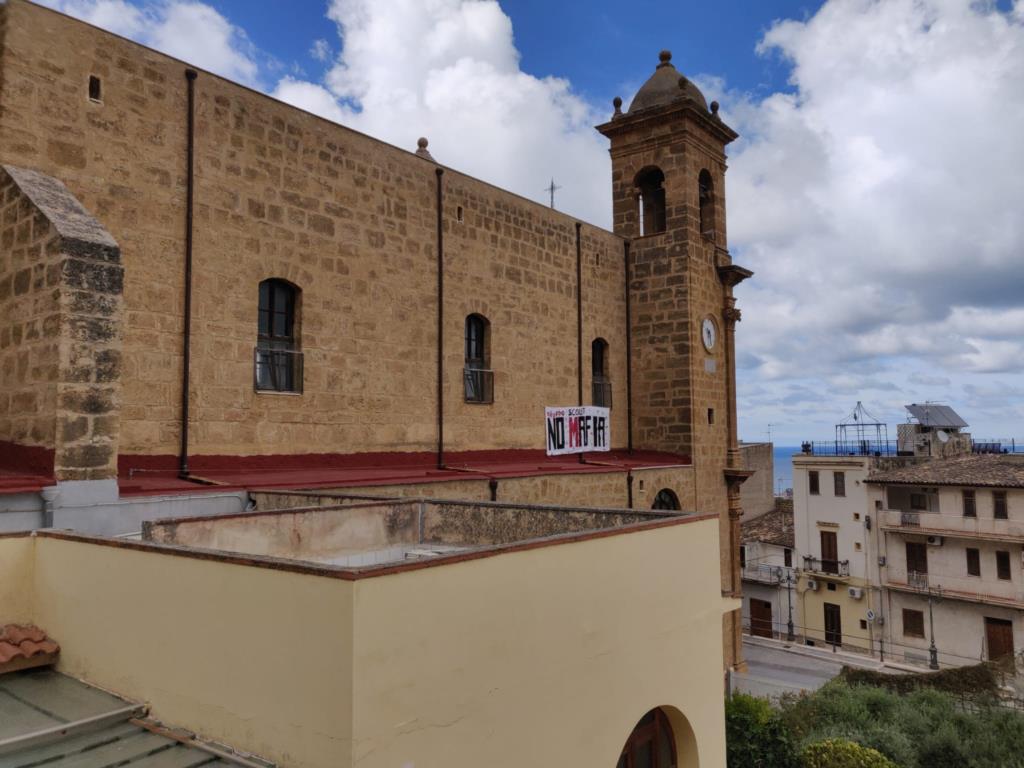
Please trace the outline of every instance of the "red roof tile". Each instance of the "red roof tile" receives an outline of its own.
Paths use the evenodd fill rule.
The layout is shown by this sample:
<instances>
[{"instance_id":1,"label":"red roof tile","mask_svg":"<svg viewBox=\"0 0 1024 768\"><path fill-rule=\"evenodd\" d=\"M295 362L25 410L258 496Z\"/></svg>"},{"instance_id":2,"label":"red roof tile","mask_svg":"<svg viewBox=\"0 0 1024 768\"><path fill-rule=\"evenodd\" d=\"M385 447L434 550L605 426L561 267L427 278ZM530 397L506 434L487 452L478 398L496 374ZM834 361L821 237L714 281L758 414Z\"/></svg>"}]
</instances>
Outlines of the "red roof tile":
<instances>
[{"instance_id":1,"label":"red roof tile","mask_svg":"<svg viewBox=\"0 0 1024 768\"><path fill-rule=\"evenodd\" d=\"M33 625L6 624L0 627L0 672L5 671L4 667L9 664L17 664L19 669L24 665L19 662L38 656L59 654L60 646L41 629Z\"/></svg>"}]
</instances>

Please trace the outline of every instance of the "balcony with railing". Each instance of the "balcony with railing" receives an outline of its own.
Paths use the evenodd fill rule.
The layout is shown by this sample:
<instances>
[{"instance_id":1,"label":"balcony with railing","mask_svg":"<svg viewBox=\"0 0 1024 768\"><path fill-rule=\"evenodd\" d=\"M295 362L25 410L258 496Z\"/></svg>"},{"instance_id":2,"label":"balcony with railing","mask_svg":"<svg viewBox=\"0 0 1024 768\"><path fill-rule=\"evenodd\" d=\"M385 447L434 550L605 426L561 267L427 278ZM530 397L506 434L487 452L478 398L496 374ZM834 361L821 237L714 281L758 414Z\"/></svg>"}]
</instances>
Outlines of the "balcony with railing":
<instances>
[{"instance_id":1,"label":"balcony with railing","mask_svg":"<svg viewBox=\"0 0 1024 768\"><path fill-rule=\"evenodd\" d=\"M742 569L742 580L768 585L785 585L787 581L796 582L794 569L782 566L759 563L748 563Z\"/></svg>"},{"instance_id":2,"label":"balcony with railing","mask_svg":"<svg viewBox=\"0 0 1024 768\"><path fill-rule=\"evenodd\" d=\"M1012 519L997 519L990 516L966 516L961 513L955 514L914 510L883 509L878 512L879 522L883 529L906 532L907 534L949 536L957 538L1001 541L1024 543L1024 521Z\"/></svg>"},{"instance_id":3,"label":"balcony with railing","mask_svg":"<svg viewBox=\"0 0 1024 768\"><path fill-rule=\"evenodd\" d=\"M296 350L256 346L254 350L254 389L259 392L274 392L300 394L303 390L303 353Z\"/></svg>"},{"instance_id":4,"label":"balcony with railing","mask_svg":"<svg viewBox=\"0 0 1024 768\"><path fill-rule=\"evenodd\" d=\"M840 578L848 578L850 575L850 564L849 560L840 560L816 558L809 556L803 556L804 570L808 572L824 576L828 576Z\"/></svg>"},{"instance_id":5,"label":"balcony with railing","mask_svg":"<svg viewBox=\"0 0 1024 768\"><path fill-rule=\"evenodd\" d=\"M939 595L945 598L972 602L1024 608L1024 593L1014 581L933 572L935 567L941 567L941 563L934 565L929 562L930 572L908 571L903 563L891 563L886 570L886 586L897 591Z\"/></svg>"}]
</instances>

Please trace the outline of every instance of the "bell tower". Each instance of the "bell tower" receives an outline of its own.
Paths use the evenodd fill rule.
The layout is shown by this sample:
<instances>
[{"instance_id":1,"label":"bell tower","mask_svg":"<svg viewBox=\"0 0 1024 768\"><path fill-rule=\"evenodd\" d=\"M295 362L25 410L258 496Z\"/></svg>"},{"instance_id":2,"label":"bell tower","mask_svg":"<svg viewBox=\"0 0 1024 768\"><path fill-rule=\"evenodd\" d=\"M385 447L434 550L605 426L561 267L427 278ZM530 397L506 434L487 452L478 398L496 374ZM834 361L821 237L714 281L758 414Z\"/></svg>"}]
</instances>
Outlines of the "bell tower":
<instances>
[{"instance_id":1,"label":"bell tower","mask_svg":"<svg viewBox=\"0 0 1024 768\"><path fill-rule=\"evenodd\" d=\"M747 476L738 450L736 424L734 330L740 315L733 298L733 287L753 273L733 264L726 242L725 197L726 146L739 136L720 119L716 101L709 106L700 90L671 64L671 53L662 50L658 66L624 112L617 97L612 119L596 128L611 142L614 232L629 241L635 447L689 455L693 465L693 493L681 503L697 511L719 515L722 595L732 599L723 617L725 665L741 665L739 535L740 485Z\"/></svg>"}]
</instances>

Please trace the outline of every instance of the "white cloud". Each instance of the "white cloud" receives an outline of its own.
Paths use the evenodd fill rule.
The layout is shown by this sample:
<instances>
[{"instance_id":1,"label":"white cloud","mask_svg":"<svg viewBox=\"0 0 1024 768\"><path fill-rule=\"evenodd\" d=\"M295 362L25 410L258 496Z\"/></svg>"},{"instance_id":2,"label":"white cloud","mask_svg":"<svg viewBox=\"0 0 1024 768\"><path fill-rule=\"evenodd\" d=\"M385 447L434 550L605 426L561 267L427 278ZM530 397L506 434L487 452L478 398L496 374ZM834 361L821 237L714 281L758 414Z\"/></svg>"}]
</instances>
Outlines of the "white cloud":
<instances>
[{"instance_id":1,"label":"white cloud","mask_svg":"<svg viewBox=\"0 0 1024 768\"><path fill-rule=\"evenodd\" d=\"M309 53L316 61L327 62L332 56L332 50L327 40L321 38L314 41Z\"/></svg>"},{"instance_id":2,"label":"white cloud","mask_svg":"<svg viewBox=\"0 0 1024 768\"><path fill-rule=\"evenodd\" d=\"M731 152L729 183L730 246L740 262L756 271L755 279L737 289L745 316L738 340L746 367L740 379L798 380L831 394L833 402L857 398L833 384L835 374L865 371L900 382L895 398L916 401L929 382L947 381L946 395L968 399L966 386L980 374L1024 372L1024 269L1024 221L1019 212L1024 193L1024 144L1015 139L1024 132L1024 2L1019 0L1010 13L992 3L956 0L830 0L810 19L777 23L765 35L758 49L765 56L779 56L791 66L791 92L755 99L708 80L727 118L743 135Z\"/></svg>"},{"instance_id":3,"label":"white cloud","mask_svg":"<svg viewBox=\"0 0 1024 768\"><path fill-rule=\"evenodd\" d=\"M557 207L604 226L610 219L609 162L604 141L592 128L605 118L574 93L566 79L534 77L521 71L510 20L494 0L397 0L387 3L364 0L332 0L327 15L337 23L343 48L321 83L304 82L290 77L281 80L272 95L407 149L415 149L417 137L428 136L432 155L441 162L541 202L546 198L542 190L552 176L561 187L556 200Z\"/></svg>"},{"instance_id":4,"label":"white cloud","mask_svg":"<svg viewBox=\"0 0 1024 768\"><path fill-rule=\"evenodd\" d=\"M259 71L255 50L242 29L233 25L213 7L204 3L187 0L160 0L139 4L116 0L40 0L46 5L134 40L218 75L249 85L259 85Z\"/></svg>"}]
</instances>

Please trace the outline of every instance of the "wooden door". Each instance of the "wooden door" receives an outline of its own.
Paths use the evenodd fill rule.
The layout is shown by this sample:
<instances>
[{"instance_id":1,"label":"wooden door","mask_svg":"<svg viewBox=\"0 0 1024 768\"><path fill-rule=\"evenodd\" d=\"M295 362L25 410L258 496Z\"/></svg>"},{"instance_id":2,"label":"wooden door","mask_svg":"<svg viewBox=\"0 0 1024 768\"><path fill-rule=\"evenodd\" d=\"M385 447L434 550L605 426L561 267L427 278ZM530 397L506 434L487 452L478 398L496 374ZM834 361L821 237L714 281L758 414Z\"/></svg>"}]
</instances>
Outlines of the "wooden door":
<instances>
[{"instance_id":1,"label":"wooden door","mask_svg":"<svg viewBox=\"0 0 1024 768\"><path fill-rule=\"evenodd\" d=\"M838 561L838 555L837 534L833 531L820 531L821 549L821 555L822 571L826 573L838 574L839 570Z\"/></svg>"},{"instance_id":2,"label":"wooden door","mask_svg":"<svg viewBox=\"0 0 1024 768\"><path fill-rule=\"evenodd\" d=\"M754 636L773 638L773 630L772 604L768 601L751 598L749 599L750 609L750 632Z\"/></svg>"},{"instance_id":3,"label":"wooden door","mask_svg":"<svg viewBox=\"0 0 1024 768\"><path fill-rule=\"evenodd\" d=\"M675 742L671 726L663 712L658 708L646 714L637 725L624 746L617 764L617 768L672 768L676 765Z\"/></svg>"},{"instance_id":4,"label":"wooden door","mask_svg":"<svg viewBox=\"0 0 1024 768\"><path fill-rule=\"evenodd\" d=\"M824 603L824 614L825 640L826 644L837 646L842 646L841 611L839 604Z\"/></svg>"},{"instance_id":5,"label":"wooden door","mask_svg":"<svg viewBox=\"0 0 1024 768\"><path fill-rule=\"evenodd\" d=\"M927 548L924 543L916 542L906 542L906 557L908 576L913 573L924 574L928 574Z\"/></svg>"},{"instance_id":6,"label":"wooden door","mask_svg":"<svg viewBox=\"0 0 1024 768\"><path fill-rule=\"evenodd\" d=\"M988 659L994 660L1014 655L1013 626L1012 621L985 617L985 626L988 651Z\"/></svg>"}]
</instances>

